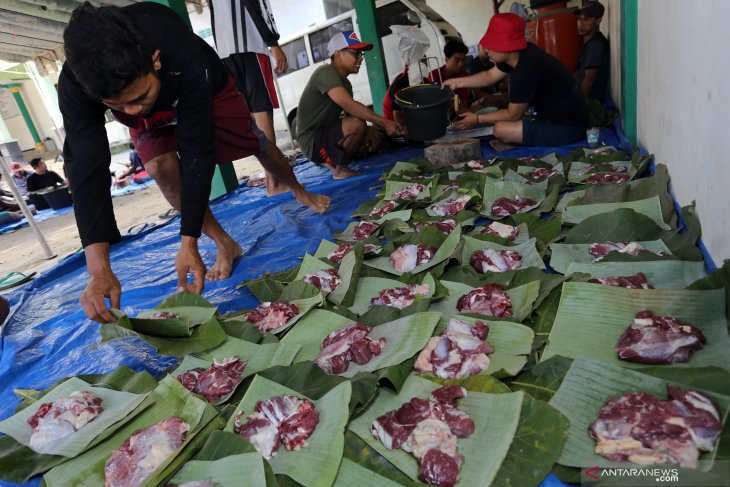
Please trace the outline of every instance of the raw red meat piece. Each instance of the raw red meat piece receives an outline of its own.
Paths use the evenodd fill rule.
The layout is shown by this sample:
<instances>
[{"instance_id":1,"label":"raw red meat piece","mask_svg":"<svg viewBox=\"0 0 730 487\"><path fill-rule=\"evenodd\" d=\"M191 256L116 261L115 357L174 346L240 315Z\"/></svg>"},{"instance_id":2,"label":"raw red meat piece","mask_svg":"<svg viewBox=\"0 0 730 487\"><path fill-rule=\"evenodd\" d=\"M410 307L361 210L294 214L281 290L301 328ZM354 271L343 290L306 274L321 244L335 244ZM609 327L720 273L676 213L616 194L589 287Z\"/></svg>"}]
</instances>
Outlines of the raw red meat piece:
<instances>
[{"instance_id":1,"label":"raw red meat piece","mask_svg":"<svg viewBox=\"0 0 730 487\"><path fill-rule=\"evenodd\" d=\"M101 398L88 391L75 391L65 397L61 397L52 403L45 403L41 404L35 414L28 418L25 422L34 430L29 441L30 447L37 451L43 451L45 447L73 433L92 421L104 411Z\"/></svg>"},{"instance_id":2,"label":"raw red meat piece","mask_svg":"<svg viewBox=\"0 0 730 487\"><path fill-rule=\"evenodd\" d=\"M216 404L220 402L223 398L231 394L241 381L242 374L248 362L243 360L236 356L232 356L224 359L220 362L214 361L210 368L206 370L201 368L192 369L178 376L177 379L181 384L189 390L197 394L204 396L209 403Z\"/></svg>"},{"instance_id":3,"label":"raw red meat piece","mask_svg":"<svg viewBox=\"0 0 730 487\"><path fill-rule=\"evenodd\" d=\"M453 318L448 321L447 328L440 337L432 337L426 346L420 353L414 365L414 369L420 372L431 372L441 378L461 378L480 373L488 368L490 362L487 354L493 353L494 349L485 340L488 333L488 326L479 320L473 325L461 320Z\"/></svg>"},{"instance_id":4,"label":"raw red meat piece","mask_svg":"<svg viewBox=\"0 0 730 487\"><path fill-rule=\"evenodd\" d=\"M512 316L512 304L510 299L504 291L502 286L498 284L486 284L460 297L457 303L457 310L460 311L480 314L488 316L503 317L508 317Z\"/></svg>"},{"instance_id":5,"label":"raw red meat piece","mask_svg":"<svg viewBox=\"0 0 730 487\"><path fill-rule=\"evenodd\" d=\"M379 295L371 299L371 307L375 305L382 305L394 307L399 309L403 309L412 304L417 296L425 296L431 291L427 284L420 285L412 284L405 287L391 288L380 291Z\"/></svg>"},{"instance_id":6,"label":"raw red meat piece","mask_svg":"<svg viewBox=\"0 0 730 487\"><path fill-rule=\"evenodd\" d=\"M522 264L522 257L520 253L512 250L497 250L490 248L475 251L470 260L472 266L478 273L497 272L503 272L520 268Z\"/></svg>"},{"instance_id":7,"label":"raw red meat piece","mask_svg":"<svg viewBox=\"0 0 730 487\"><path fill-rule=\"evenodd\" d=\"M515 199L511 200L505 197L499 198L493 202L491 211L494 216L505 217L513 214L522 213L528 211L537 205L536 201L529 198L523 198L518 195Z\"/></svg>"},{"instance_id":8,"label":"raw red meat piece","mask_svg":"<svg viewBox=\"0 0 730 487\"><path fill-rule=\"evenodd\" d=\"M331 268L324 270L320 270L312 274L305 275L302 281L312 284L326 294L332 292L340 285L342 281L336 269Z\"/></svg>"},{"instance_id":9,"label":"raw red meat piece","mask_svg":"<svg viewBox=\"0 0 730 487\"><path fill-rule=\"evenodd\" d=\"M153 314L150 317L150 319L175 319L179 318L179 315L169 312L165 311L161 311Z\"/></svg>"},{"instance_id":10,"label":"raw red meat piece","mask_svg":"<svg viewBox=\"0 0 730 487\"><path fill-rule=\"evenodd\" d=\"M630 461L646 465L656 463L678 464L683 467L696 468L700 451L711 451L722 429L719 411L714 403L706 397L694 391L687 391L668 385L669 400L663 400L647 393L632 393L610 399L599 413L598 418L589 426L589 434L597 441L595 452L613 461Z\"/></svg>"},{"instance_id":11,"label":"raw red meat piece","mask_svg":"<svg viewBox=\"0 0 730 487\"><path fill-rule=\"evenodd\" d=\"M354 247L355 243L341 243L337 249L331 252L327 256L327 258L336 264L340 264L345 255ZM379 253L382 247L374 244L364 244L363 251L365 255L370 255Z\"/></svg>"},{"instance_id":12,"label":"raw red meat piece","mask_svg":"<svg viewBox=\"0 0 730 487\"><path fill-rule=\"evenodd\" d=\"M614 166L609 163L599 163L588 166L586 166L577 171L577 175L585 175L585 174L598 172L599 173L623 173L628 171L628 167L621 165Z\"/></svg>"},{"instance_id":13,"label":"raw red meat piece","mask_svg":"<svg viewBox=\"0 0 730 487\"><path fill-rule=\"evenodd\" d=\"M394 210L399 204L395 201L391 200L383 206L379 208L374 207L368 214L368 216L373 217L381 217L388 213Z\"/></svg>"},{"instance_id":14,"label":"raw red meat piece","mask_svg":"<svg viewBox=\"0 0 730 487\"><path fill-rule=\"evenodd\" d=\"M630 178L627 174L613 173L595 173L589 177L582 180L580 184L598 184L619 183L627 182Z\"/></svg>"},{"instance_id":15,"label":"raw red meat piece","mask_svg":"<svg viewBox=\"0 0 730 487\"><path fill-rule=\"evenodd\" d=\"M494 221L488 226L479 233L483 235L488 234L495 235L505 239L509 241L514 241L519 234L519 230L517 227Z\"/></svg>"},{"instance_id":16,"label":"raw red meat piece","mask_svg":"<svg viewBox=\"0 0 730 487\"><path fill-rule=\"evenodd\" d=\"M373 328L357 323L331 333L322 341L322 350L315 362L326 374L340 374L346 371L351 361L361 365L368 363L372 357L380 354L386 342L386 338L381 338L375 341L367 336Z\"/></svg>"},{"instance_id":17,"label":"raw red meat piece","mask_svg":"<svg viewBox=\"0 0 730 487\"><path fill-rule=\"evenodd\" d=\"M389 449L401 448L413 454L421 465L419 479L434 485L445 486L452 485L458 480L459 468L463 460L456 447L457 437L468 437L474 430L474 424L469 415L455 407L456 400L466 396L466 390L459 386L446 386L433 392L429 399L413 398L406 402L396 411L390 411L377 418L371 425L371 433Z\"/></svg>"},{"instance_id":18,"label":"raw red meat piece","mask_svg":"<svg viewBox=\"0 0 730 487\"><path fill-rule=\"evenodd\" d=\"M649 283L645 274L641 273L637 273L636 275L632 276L607 277L605 278L592 278L587 282L632 289L653 289L654 287Z\"/></svg>"},{"instance_id":19,"label":"raw red meat piece","mask_svg":"<svg viewBox=\"0 0 730 487\"><path fill-rule=\"evenodd\" d=\"M444 233L449 234L456 228L457 222L450 219L442 221L423 221L415 223L414 228L415 232L419 232L427 227L433 227Z\"/></svg>"},{"instance_id":20,"label":"raw red meat piece","mask_svg":"<svg viewBox=\"0 0 730 487\"><path fill-rule=\"evenodd\" d=\"M482 169L485 165L484 161L480 160L472 160L468 162L467 161L467 166L472 169Z\"/></svg>"},{"instance_id":21,"label":"raw red meat piece","mask_svg":"<svg viewBox=\"0 0 730 487\"><path fill-rule=\"evenodd\" d=\"M378 229L380 225L378 223L366 221L362 221L355 226L353 232L353 239L357 241L363 240L372 234Z\"/></svg>"},{"instance_id":22,"label":"raw red meat piece","mask_svg":"<svg viewBox=\"0 0 730 487\"><path fill-rule=\"evenodd\" d=\"M440 216L453 216L464 209L466 205L471 199L471 197L467 195L462 195L455 199L449 198L431 206L430 209L433 214Z\"/></svg>"},{"instance_id":23,"label":"raw red meat piece","mask_svg":"<svg viewBox=\"0 0 730 487\"><path fill-rule=\"evenodd\" d=\"M319 421L319 415L311 401L294 396L282 395L257 402L254 413L248 416L245 423L240 422L244 411L238 413L234 421L234 432L248 439L261 455L268 459L275 455L281 443L290 451L297 450L307 445L307 439L312 435Z\"/></svg>"},{"instance_id":24,"label":"raw red meat piece","mask_svg":"<svg viewBox=\"0 0 730 487\"><path fill-rule=\"evenodd\" d=\"M527 185L528 184L533 181L538 181L542 181L551 177L559 173L557 170L544 168L539 168L525 174L525 176L531 179L532 181L525 180L521 181L524 183L527 181Z\"/></svg>"},{"instance_id":25,"label":"raw red meat piece","mask_svg":"<svg viewBox=\"0 0 730 487\"><path fill-rule=\"evenodd\" d=\"M405 244L394 251L390 256L390 260L396 270L402 272L410 272L420 265L430 262L433 258L436 252L436 248L428 245L427 244Z\"/></svg>"},{"instance_id":26,"label":"raw red meat piece","mask_svg":"<svg viewBox=\"0 0 730 487\"><path fill-rule=\"evenodd\" d=\"M647 309L637 313L634 321L621 336L616 346L616 350L620 359L642 363L659 364L685 362L689 359L689 351L701 349L707 340L701 331L695 327L670 316L657 316Z\"/></svg>"},{"instance_id":27,"label":"raw red meat piece","mask_svg":"<svg viewBox=\"0 0 730 487\"><path fill-rule=\"evenodd\" d=\"M624 253L628 255L635 256L649 251L639 244L635 242L621 243L623 242L605 242L603 243L594 243L589 247L588 252L595 256L597 261L599 261L605 257L611 252L615 251L620 253ZM658 252L653 252L657 255L662 256L670 255L667 252L662 251Z\"/></svg>"},{"instance_id":28,"label":"raw red meat piece","mask_svg":"<svg viewBox=\"0 0 730 487\"><path fill-rule=\"evenodd\" d=\"M173 416L147 428L136 431L117 449L113 451L104 468L105 476L105 487L135 487L141 484L161 465L169 459L184 442L186 432L190 429L190 425L177 417Z\"/></svg>"},{"instance_id":29,"label":"raw red meat piece","mask_svg":"<svg viewBox=\"0 0 730 487\"><path fill-rule=\"evenodd\" d=\"M408 201L415 200L420 193L426 190L426 186L419 183L415 183L400 190L393 194L391 198L393 200L403 200Z\"/></svg>"},{"instance_id":30,"label":"raw red meat piece","mask_svg":"<svg viewBox=\"0 0 730 487\"><path fill-rule=\"evenodd\" d=\"M247 315L247 321L251 323L261 331L266 332L280 328L300 312L295 304L281 301L265 302L261 304Z\"/></svg>"}]
</instances>

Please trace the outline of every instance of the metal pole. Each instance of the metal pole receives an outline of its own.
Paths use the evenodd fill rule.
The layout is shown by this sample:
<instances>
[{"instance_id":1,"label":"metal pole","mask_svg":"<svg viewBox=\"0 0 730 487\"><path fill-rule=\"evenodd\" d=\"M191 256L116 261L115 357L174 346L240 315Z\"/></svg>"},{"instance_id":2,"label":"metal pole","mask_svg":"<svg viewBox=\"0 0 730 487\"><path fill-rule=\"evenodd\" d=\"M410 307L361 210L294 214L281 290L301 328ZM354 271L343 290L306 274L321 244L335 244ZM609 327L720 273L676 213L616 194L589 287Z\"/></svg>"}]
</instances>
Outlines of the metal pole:
<instances>
[{"instance_id":1,"label":"metal pole","mask_svg":"<svg viewBox=\"0 0 730 487\"><path fill-rule=\"evenodd\" d=\"M53 258L55 256L41 232L32 214L23 197L12 179L10 170L4 157L0 157L0 171L7 182L9 188L17 201L20 208L37 238L47 259Z\"/></svg>"},{"instance_id":2,"label":"metal pole","mask_svg":"<svg viewBox=\"0 0 730 487\"><path fill-rule=\"evenodd\" d=\"M34 61L29 61L23 64L29 74L47 107L49 117L57 138L58 148L59 152L62 148L64 143L64 138L58 124L57 124L55 115L48 107L53 106L54 100L51 99L46 87L41 84L43 80L38 71Z\"/></svg>"}]
</instances>

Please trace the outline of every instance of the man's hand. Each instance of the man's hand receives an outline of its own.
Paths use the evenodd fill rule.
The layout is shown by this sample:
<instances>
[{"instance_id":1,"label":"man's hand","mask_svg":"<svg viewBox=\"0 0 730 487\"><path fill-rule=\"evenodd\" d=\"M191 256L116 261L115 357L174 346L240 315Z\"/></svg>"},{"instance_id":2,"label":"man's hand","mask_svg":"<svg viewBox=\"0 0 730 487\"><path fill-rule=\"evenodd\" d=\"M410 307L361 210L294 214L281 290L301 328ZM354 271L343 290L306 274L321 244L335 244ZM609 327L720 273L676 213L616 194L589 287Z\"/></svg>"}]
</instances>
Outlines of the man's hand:
<instances>
[{"instance_id":1,"label":"man's hand","mask_svg":"<svg viewBox=\"0 0 730 487\"><path fill-rule=\"evenodd\" d=\"M459 114L459 116L453 123L454 127L460 130L466 129L470 128L474 126L478 123L478 115L474 113L470 112L466 112Z\"/></svg>"},{"instance_id":2,"label":"man's hand","mask_svg":"<svg viewBox=\"0 0 730 487\"><path fill-rule=\"evenodd\" d=\"M461 88L461 86L459 86L459 79L461 78L452 78L444 81L442 85L442 89L447 87L453 90L455 90L459 88Z\"/></svg>"},{"instance_id":3,"label":"man's hand","mask_svg":"<svg viewBox=\"0 0 730 487\"><path fill-rule=\"evenodd\" d=\"M109 243L95 243L85 247L85 253L89 278L89 282L80 297L80 303L87 318L100 323L106 323L117 322L107 307L105 298L109 298L111 307L120 309L121 287L118 280L112 271L109 259Z\"/></svg>"},{"instance_id":4,"label":"man's hand","mask_svg":"<svg viewBox=\"0 0 730 487\"><path fill-rule=\"evenodd\" d=\"M388 120L383 121L383 127L388 135L388 136L392 137L396 137L404 135L404 127L399 123L394 121Z\"/></svg>"},{"instance_id":5,"label":"man's hand","mask_svg":"<svg viewBox=\"0 0 730 487\"><path fill-rule=\"evenodd\" d=\"M276 66L274 70L276 74L280 75L285 73L288 69L288 61L286 56L282 49L278 46L274 46L269 49L274 59Z\"/></svg>"},{"instance_id":6,"label":"man's hand","mask_svg":"<svg viewBox=\"0 0 730 487\"><path fill-rule=\"evenodd\" d=\"M197 294L201 294L204 288L204 277L206 273L206 268L199 254L197 242L197 238L183 235L180 249L175 260L175 265L178 276L178 292L188 291ZM189 283L187 279L188 274L193 274L193 281Z\"/></svg>"}]
</instances>

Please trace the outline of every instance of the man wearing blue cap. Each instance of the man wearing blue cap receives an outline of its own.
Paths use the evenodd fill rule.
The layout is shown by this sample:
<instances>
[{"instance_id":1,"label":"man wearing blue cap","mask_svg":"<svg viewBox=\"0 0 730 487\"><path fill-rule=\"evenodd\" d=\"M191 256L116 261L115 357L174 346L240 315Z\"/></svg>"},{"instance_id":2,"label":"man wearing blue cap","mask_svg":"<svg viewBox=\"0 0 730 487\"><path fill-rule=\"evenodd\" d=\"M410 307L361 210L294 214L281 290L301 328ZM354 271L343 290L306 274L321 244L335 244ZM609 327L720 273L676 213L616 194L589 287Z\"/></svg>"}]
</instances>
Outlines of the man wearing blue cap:
<instances>
[{"instance_id":1,"label":"man wearing blue cap","mask_svg":"<svg viewBox=\"0 0 730 487\"><path fill-rule=\"evenodd\" d=\"M335 35L328 44L328 52L331 62L320 67L313 74L302 94L297 112L297 139L304 154L315 163L322 164L332 169L334 179L342 179L359 174L348 167L353 157L367 140L367 121L382 126L389 136L403 135L403 127L397 122L383 118L367 107L353 98L353 90L347 76L358 73L363 59L363 52L373 49L371 44L361 42L353 31L345 31ZM345 116L340 118L344 110ZM374 150L374 146L367 149Z\"/></svg>"}]
</instances>

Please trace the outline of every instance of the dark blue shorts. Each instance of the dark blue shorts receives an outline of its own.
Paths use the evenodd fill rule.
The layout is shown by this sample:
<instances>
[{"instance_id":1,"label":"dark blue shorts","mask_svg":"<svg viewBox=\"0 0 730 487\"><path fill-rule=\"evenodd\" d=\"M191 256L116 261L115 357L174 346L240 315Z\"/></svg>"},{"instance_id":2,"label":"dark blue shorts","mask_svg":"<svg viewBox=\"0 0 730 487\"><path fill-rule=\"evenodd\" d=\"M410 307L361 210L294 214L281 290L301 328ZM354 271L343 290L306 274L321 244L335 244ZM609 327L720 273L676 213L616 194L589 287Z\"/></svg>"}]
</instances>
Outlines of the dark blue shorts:
<instances>
[{"instance_id":1,"label":"dark blue shorts","mask_svg":"<svg viewBox=\"0 0 730 487\"><path fill-rule=\"evenodd\" d=\"M586 139L586 127L582 125L568 125L555 123L533 117L533 118L523 118L523 140L522 145L527 146L559 146L569 144Z\"/></svg>"}]
</instances>

